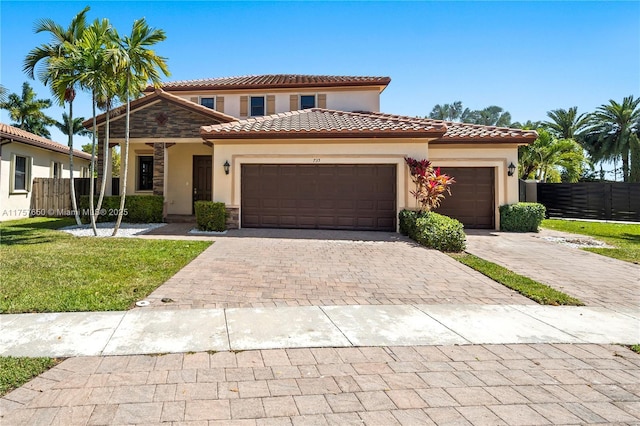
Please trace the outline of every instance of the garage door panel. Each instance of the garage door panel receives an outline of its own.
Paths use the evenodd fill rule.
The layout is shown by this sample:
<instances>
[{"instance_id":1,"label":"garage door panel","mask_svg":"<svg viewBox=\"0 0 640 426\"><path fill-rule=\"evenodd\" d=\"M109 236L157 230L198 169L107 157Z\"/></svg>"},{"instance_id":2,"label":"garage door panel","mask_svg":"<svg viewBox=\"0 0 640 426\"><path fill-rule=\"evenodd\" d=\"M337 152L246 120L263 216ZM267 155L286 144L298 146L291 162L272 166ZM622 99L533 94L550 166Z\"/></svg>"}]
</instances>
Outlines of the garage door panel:
<instances>
[{"instance_id":1,"label":"garage door panel","mask_svg":"<svg viewBox=\"0 0 640 426\"><path fill-rule=\"evenodd\" d=\"M242 226L251 227L263 226L268 227L343 229L374 229L394 231L396 224L396 165L267 165L253 164L242 166L241 181ZM262 174L263 169L268 171Z\"/></svg>"},{"instance_id":2,"label":"garage door panel","mask_svg":"<svg viewBox=\"0 0 640 426\"><path fill-rule=\"evenodd\" d=\"M494 168L486 167L479 167L457 168L444 167L443 172L454 177L456 183L451 186L451 195L446 197L435 211L442 214L455 218L462 222L466 228L484 228L493 229L495 225L495 197Z\"/></svg>"}]
</instances>

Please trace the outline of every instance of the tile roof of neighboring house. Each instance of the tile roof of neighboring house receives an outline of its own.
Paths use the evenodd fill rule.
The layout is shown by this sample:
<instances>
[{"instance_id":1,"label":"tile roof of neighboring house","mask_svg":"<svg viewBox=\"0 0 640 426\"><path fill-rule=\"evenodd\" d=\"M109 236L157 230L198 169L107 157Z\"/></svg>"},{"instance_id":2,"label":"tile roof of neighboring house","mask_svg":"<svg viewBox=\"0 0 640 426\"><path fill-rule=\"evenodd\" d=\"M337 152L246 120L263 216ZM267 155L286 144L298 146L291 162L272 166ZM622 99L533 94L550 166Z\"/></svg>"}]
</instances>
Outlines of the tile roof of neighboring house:
<instances>
[{"instance_id":1,"label":"tile roof of neighboring house","mask_svg":"<svg viewBox=\"0 0 640 426\"><path fill-rule=\"evenodd\" d=\"M68 154L69 150L68 146L61 144L21 129L2 123L0 123L0 141L3 145L7 141L12 141L24 143L33 146L64 154ZM90 160L91 156L90 154L74 149L74 156L80 158Z\"/></svg>"},{"instance_id":2,"label":"tile roof of neighboring house","mask_svg":"<svg viewBox=\"0 0 640 426\"><path fill-rule=\"evenodd\" d=\"M347 112L314 108L242 120L227 123L201 127L201 136L205 139L213 139L228 138L232 139L245 138L267 139L272 138L320 138L324 137L343 138L399 137L403 138L424 137L438 138L443 136L448 128L441 122L427 122L423 120L411 117L394 116L362 112Z\"/></svg>"},{"instance_id":3,"label":"tile roof of neighboring house","mask_svg":"<svg viewBox=\"0 0 640 426\"><path fill-rule=\"evenodd\" d=\"M152 93L135 100L130 103L131 113L136 109L161 99L168 101L201 114L209 116L221 122L228 122L237 120L236 118L196 103L190 101L177 96L160 89L154 89L156 90ZM122 105L111 111L111 119L124 115L126 110L126 105ZM106 112L96 117L98 127L106 121ZM89 129L93 127L93 118L89 118L82 123L85 127Z\"/></svg>"},{"instance_id":4,"label":"tile roof of neighboring house","mask_svg":"<svg viewBox=\"0 0 640 426\"><path fill-rule=\"evenodd\" d=\"M475 143L529 143L534 141L538 136L537 131L502 127L481 125L466 123L436 120L427 118L417 120L434 125L446 125L447 131L441 138L433 141L430 143L462 143L466 142ZM369 114L381 117L391 117L407 118L400 116L374 112Z\"/></svg>"},{"instance_id":5,"label":"tile roof of neighboring house","mask_svg":"<svg viewBox=\"0 0 640 426\"><path fill-rule=\"evenodd\" d=\"M292 88L320 87L377 86L381 86L381 92L392 80L388 77L364 76L340 76L285 74L270 74L268 75L256 75L188 80L163 83L163 89L173 91L216 90L259 89ZM147 87L146 92L154 91L153 87Z\"/></svg>"}]
</instances>

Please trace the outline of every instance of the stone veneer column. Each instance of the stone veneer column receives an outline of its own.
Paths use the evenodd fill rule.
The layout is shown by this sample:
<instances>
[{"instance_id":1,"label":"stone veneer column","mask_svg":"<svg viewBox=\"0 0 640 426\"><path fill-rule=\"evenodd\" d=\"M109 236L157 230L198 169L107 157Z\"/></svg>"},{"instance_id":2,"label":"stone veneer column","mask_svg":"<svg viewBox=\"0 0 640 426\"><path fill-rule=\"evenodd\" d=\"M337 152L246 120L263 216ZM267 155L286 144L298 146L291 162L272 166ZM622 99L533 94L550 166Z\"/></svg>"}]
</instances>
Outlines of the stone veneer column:
<instances>
[{"instance_id":1,"label":"stone veneer column","mask_svg":"<svg viewBox=\"0 0 640 426\"><path fill-rule=\"evenodd\" d=\"M154 143L153 180L153 195L164 195L164 159L165 143Z\"/></svg>"}]
</instances>

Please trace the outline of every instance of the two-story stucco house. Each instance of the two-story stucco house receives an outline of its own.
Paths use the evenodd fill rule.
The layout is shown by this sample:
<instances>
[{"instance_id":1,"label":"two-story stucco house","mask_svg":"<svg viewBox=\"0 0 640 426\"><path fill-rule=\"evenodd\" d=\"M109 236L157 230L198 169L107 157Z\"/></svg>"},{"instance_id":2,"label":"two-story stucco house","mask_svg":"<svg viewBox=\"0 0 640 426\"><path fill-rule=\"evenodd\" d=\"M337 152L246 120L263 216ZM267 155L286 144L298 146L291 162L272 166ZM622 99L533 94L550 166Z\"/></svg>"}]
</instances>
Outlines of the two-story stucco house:
<instances>
[{"instance_id":1,"label":"two-story stucco house","mask_svg":"<svg viewBox=\"0 0 640 426\"><path fill-rule=\"evenodd\" d=\"M69 147L9 125L0 123L0 221L13 220L27 217L31 215L32 182L34 178L69 178ZM74 149L74 177L88 177L91 155Z\"/></svg>"},{"instance_id":2,"label":"two-story stucco house","mask_svg":"<svg viewBox=\"0 0 640 426\"><path fill-rule=\"evenodd\" d=\"M131 194L159 194L164 196L166 216L192 214L194 200L211 200L225 203L230 214L229 227L262 227L397 230L397 212L417 206L410 192L413 186L404 157L427 158L457 179L450 196L438 211L457 218L468 227L495 228L499 226L498 205L518 202L518 181L516 175L509 176L508 165L517 163L517 146L533 142L536 132L448 122L380 113L380 96L390 82L388 77L293 75L261 75L171 82L157 90L147 89L147 95L131 103L130 164L127 192ZM110 144L124 143L124 119L120 109L113 116L110 127ZM98 116L100 139L104 136L105 115Z\"/></svg>"}]
</instances>

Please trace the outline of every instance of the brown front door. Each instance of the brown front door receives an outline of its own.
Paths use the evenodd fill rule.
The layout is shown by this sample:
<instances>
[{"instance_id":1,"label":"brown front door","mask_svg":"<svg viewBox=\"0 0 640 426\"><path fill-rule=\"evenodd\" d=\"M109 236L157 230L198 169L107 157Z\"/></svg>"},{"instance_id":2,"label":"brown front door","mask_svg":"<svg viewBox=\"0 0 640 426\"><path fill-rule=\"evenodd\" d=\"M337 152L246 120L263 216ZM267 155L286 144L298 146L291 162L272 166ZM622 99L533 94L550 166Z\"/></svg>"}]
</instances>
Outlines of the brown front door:
<instances>
[{"instance_id":1,"label":"brown front door","mask_svg":"<svg viewBox=\"0 0 640 426\"><path fill-rule=\"evenodd\" d=\"M378 164L331 164L325 165L279 164L257 164L255 165L242 165L241 176L241 217L243 227L298 228L366 230L396 231L396 165Z\"/></svg>"},{"instance_id":2,"label":"brown front door","mask_svg":"<svg viewBox=\"0 0 640 426\"><path fill-rule=\"evenodd\" d=\"M192 209L192 213L195 213L195 206L194 208L195 201L203 200L204 201L212 201L212 156L193 156L193 185L192 192L193 196Z\"/></svg>"},{"instance_id":3,"label":"brown front door","mask_svg":"<svg viewBox=\"0 0 640 426\"><path fill-rule=\"evenodd\" d=\"M465 228L476 228L493 229L495 225L495 189L494 168L488 167L443 167L443 172L454 177L456 182L451 187L451 195L446 195L440 206L433 211L441 214L452 217L462 222Z\"/></svg>"}]
</instances>

